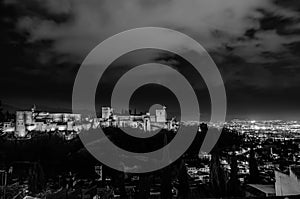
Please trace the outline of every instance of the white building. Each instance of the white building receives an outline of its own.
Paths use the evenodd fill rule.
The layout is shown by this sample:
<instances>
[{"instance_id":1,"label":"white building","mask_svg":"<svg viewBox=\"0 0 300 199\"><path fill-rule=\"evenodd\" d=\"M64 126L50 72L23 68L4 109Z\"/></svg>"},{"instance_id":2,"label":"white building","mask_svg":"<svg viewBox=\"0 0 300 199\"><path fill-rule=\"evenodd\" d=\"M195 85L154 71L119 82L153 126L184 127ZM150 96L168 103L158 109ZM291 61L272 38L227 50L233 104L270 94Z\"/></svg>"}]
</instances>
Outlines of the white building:
<instances>
[{"instance_id":1,"label":"white building","mask_svg":"<svg viewBox=\"0 0 300 199\"><path fill-rule=\"evenodd\" d=\"M23 111L17 111L16 114L16 121L15 136L18 137L25 137L26 135L25 119L25 112Z\"/></svg>"},{"instance_id":2,"label":"white building","mask_svg":"<svg viewBox=\"0 0 300 199\"><path fill-rule=\"evenodd\" d=\"M109 119L111 115L112 117L113 114L113 109L109 107L102 107L102 117L101 118L105 119Z\"/></svg>"},{"instance_id":3,"label":"white building","mask_svg":"<svg viewBox=\"0 0 300 199\"><path fill-rule=\"evenodd\" d=\"M160 109L156 110L156 122L161 122L163 123L167 121L167 118L166 107L163 107L163 109Z\"/></svg>"},{"instance_id":4,"label":"white building","mask_svg":"<svg viewBox=\"0 0 300 199\"><path fill-rule=\"evenodd\" d=\"M290 170L289 175L282 173L278 171L275 171L275 177L276 181L275 186L276 196L281 196L296 195L300 195L300 180L299 180L297 175L294 172L292 168L290 168Z\"/></svg>"}]
</instances>

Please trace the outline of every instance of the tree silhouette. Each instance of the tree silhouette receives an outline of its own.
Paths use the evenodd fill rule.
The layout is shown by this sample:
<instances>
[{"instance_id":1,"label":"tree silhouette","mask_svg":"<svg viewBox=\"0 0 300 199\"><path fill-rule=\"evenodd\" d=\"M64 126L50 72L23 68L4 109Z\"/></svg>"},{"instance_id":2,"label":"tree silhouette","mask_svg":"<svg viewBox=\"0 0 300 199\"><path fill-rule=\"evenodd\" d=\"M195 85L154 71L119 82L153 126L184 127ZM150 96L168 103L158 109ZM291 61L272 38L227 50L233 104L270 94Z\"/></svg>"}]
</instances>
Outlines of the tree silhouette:
<instances>
[{"instance_id":1,"label":"tree silhouette","mask_svg":"<svg viewBox=\"0 0 300 199\"><path fill-rule=\"evenodd\" d=\"M141 198L146 199L150 198L150 176L147 172L146 174L140 174L139 177L138 189L137 198Z\"/></svg>"},{"instance_id":2,"label":"tree silhouette","mask_svg":"<svg viewBox=\"0 0 300 199\"><path fill-rule=\"evenodd\" d=\"M210 166L210 182L212 190L215 194L216 197L220 197L225 196L226 191L225 174L223 168L221 167L219 151L216 150L210 154L212 155Z\"/></svg>"},{"instance_id":3,"label":"tree silhouette","mask_svg":"<svg viewBox=\"0 0 300 199\"><path fill-rule=\"evenodd\" d=\"M184 161L181 157L179 164L179 172L178 176L179 184L179 190L178 188L179 194L179 198L182 199L188 198L189 191L189 187L188 178L187 169Z\"/></svg>"},{"instance_id":4,"label":"tree silhouette","mask_svg":"<svg viewBox=\"0 0 300 199\"><path fill-rule=\"evenodd\" d=\"M167 166L167 167L161 170L161 197L165 199L172 199L172 185L171 180L172 182L172 177L171 166Z\"/></svg>"},{"instance_id":5,"label":"tree silhouette","mask_svg":"<svg viewBox=\"0 0 300 199\"><path fill-rule=\"evenodd\" d=\"M237 158L235 152L235 150L233 150L233 153L230 159L230 165L231 169L230 174L230 179L228 183L228 194L231 196L239 196L240 194L240 183L238 177L238 169Z\"/></svg>"},{"instance_id":6,"label":"tree silhouette","mask_svg":"<svg viewBox=\"0 0 300 199\"><path fill-rule=\"evenodd\" d=\"M250 174L249 179L249 183L258 183L259 181L259 174L257 162L255 152L252 146L250 150L249 165L249 172Z\"/></svg>"},{"instance_id":7,"label":"tree silhouette","mask_svg":"<svg viewBox=\"0 0 300 199\"><path fill-rule=\"evenodd\" d=\"M0 122L4 122L4 116L3 111L2 102L0 99Z\"/></svg>"}]
</instances>

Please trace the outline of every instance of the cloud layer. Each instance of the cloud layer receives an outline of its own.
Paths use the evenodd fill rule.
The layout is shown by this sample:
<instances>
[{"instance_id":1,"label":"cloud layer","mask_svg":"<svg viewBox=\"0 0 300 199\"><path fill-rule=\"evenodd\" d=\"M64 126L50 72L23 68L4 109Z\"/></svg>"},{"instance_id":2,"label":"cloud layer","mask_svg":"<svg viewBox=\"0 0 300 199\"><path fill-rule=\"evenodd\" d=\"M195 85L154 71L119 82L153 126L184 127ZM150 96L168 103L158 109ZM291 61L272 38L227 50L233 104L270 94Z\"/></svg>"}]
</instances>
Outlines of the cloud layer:
<instances>
[{"instance_id":1,"label":"cloud layer","mask_svg":"<svg viewBox=\"0 0 300 199\"><path fill-rule=\"evenodd\" d=\"M35 0L29 1L5 0L4 5L9 8L15 8L17 16L4 16L3 20L8 21L13 27L13 32L22 36L22 51L26 52L24 58L26 64L30 59L34 60L23 66L19 63L12 62L12 68L7 70L26 75L29 79L34 76L51 75L55 83L71 85L78 66L91 49L102 41L115 34L132 28L148 26L159 26L174 29L187 34L202 44L209 52L218 66L225 81L225 85L228 92L229 100L233 103L241 101L248 105L250 100L258 99L257 104L264 103L274 98L279 98L278 103L290 102L295 104L300 97L292 91L299 89L300 81L300 19L299 15L300 5L297 0L165 0L158 1L154 0L128 0L124 1L110 0ZM72 73L72 79L66 78L66 73ZM167 59L171 63L177 63L177 60Z\"/></svg>"},{"instance_id":2,"label":"cloud layer","mask_svg":"<svg viewBox=\"0 0 300 199\"><path fill-rule=\"evenodd\" d=\"M53 51L65 54L71 54L79 56L83 56L92 49L95 45L112 35L125 30L137 27L150 26L159 26L171 28L179 30L193 37L203 44L207 49L213 49L228 44L239 49L239 53L244 56L248 56L249 52L260 51L275 51L283 43L287 43L297 39L293 37L286 38L271 31L267 33L255 35L256 41L250 42L241 38L248 29L259 29L260 25L260 21L264 16L263 11L282 17L298 17L297 13L282 7L280 8L274 4L269 0L226 0L221 2L220 0L165 0L161 1L137 0L122 1L112 0L88 0L84 1L76 0L34 0L36 9L32 9L29 4L25 9L32 10L44 10L48 15L57 16L68 16L66 20L62 22L55 20L55 17L46 18L40 15L28 15L20 18L17 25L19 29L28 32L30 36L28 41L33 42L41 40L54 40ZM292 24L289 28L293 29L296 24ZM248 49L243 49L246 45Z\"/></svg>"}]
</instances>

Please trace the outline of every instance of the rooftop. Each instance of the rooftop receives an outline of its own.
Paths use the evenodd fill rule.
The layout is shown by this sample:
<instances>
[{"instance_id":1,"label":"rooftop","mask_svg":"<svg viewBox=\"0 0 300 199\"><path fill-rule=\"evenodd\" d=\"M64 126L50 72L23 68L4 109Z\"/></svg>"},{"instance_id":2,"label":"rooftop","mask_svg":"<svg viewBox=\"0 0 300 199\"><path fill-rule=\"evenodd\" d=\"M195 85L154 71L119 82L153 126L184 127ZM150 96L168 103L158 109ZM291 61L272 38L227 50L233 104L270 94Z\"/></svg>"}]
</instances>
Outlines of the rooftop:
<instances>
[{"instance_id":1,"label":"rooftop","mask_svg":"<svg viewBox=\"0 0 300 199\"><path fill-rule=\"evenodd\" d=\"M268 195L277 193L275 191L275 185L271 185L255 184L248 184L248 186L252 187L262 192L267 194Z\"/></svg>"}]
</instances>

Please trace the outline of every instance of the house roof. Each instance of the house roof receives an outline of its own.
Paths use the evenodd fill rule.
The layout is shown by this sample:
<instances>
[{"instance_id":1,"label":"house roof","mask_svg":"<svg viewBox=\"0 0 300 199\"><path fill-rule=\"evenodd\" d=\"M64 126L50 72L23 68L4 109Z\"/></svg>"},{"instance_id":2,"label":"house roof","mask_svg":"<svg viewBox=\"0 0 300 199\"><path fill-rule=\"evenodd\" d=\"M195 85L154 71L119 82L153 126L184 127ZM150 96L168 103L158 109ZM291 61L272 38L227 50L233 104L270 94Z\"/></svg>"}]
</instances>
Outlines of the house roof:
<instances>
[{"instance_id":1,"label":"house roof","mask_svg":"<svg viewBox=\"0 0 300 199\"><path fill-rule=\"evenodd\" d=\"M269 194L273 194L277 193L275 191L275 185L271 184L272 185L257 184L248 184L248 186L252 187L264 193Z\"/></svg>"}]
</instances>

